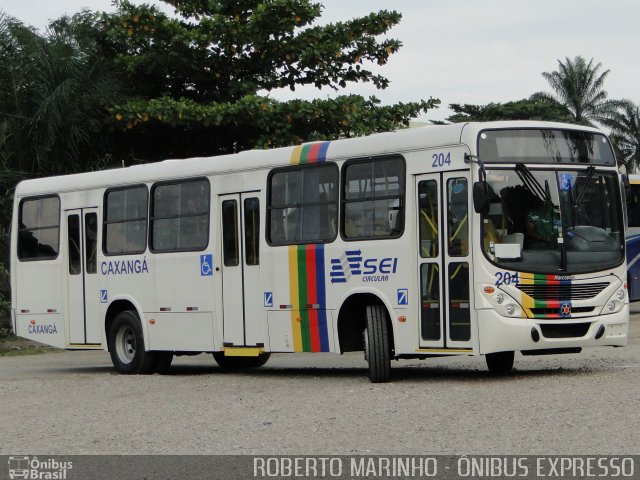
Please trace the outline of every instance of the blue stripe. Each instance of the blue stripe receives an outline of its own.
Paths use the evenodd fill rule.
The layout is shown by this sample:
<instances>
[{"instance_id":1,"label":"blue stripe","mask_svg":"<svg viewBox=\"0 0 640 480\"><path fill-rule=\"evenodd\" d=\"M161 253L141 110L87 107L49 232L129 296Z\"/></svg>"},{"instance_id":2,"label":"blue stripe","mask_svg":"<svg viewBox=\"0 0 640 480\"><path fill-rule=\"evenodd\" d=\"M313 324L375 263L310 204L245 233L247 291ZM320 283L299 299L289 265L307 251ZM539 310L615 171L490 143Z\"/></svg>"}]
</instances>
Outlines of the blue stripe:
<instances>
[{"instance_id":1,"label":"blue stripe","mask_svg":"<svg viewBox=\"0 0 640 480\"><path fill-rule=\"evenodd\" d=\"M326 279L325 275L324 256L324 245L318 245L316 248L316 253L315 257L316 261L316 276L317 300L319 305L318 316L318 325L321 349L322 352L329 352L329 347L328 330L326 308L326 288L325 283Z\"/></svg>"}]
</instances>

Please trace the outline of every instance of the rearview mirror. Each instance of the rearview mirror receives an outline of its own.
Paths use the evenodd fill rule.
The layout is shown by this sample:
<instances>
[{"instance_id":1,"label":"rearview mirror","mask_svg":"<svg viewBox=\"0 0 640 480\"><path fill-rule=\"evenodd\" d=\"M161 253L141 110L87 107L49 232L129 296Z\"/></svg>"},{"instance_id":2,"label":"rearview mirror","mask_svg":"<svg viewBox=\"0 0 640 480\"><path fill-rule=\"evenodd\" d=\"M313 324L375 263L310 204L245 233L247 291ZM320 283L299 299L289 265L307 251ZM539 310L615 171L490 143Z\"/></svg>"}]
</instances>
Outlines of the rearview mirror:
<instances>
[{"instance_id":1,"label":"rearview mirror","mask_svg":"<svg viewBox=\"0 0 640 480\"><path fill-rule=\"evenodd\" d=\"M474 209L476 213L485 214L489 213L490 205L490 200L488 192L488 187L486 182L482 181L474 182L473 189L473 197Z\"/></svg>"}]
</instances>

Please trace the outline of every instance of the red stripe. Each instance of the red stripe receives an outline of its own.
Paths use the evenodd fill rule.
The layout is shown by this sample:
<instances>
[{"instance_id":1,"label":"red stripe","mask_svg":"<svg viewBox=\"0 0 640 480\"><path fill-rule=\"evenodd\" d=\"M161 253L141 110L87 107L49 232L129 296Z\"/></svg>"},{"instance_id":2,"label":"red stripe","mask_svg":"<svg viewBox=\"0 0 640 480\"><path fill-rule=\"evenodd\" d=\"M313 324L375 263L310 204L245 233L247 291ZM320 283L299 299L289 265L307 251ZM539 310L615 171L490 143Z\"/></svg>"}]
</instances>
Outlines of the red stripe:
<instances>
[{"instance_id":1,"label":"red stripe","mask_svg":"<svg viewBox=\"0 0 640 480\"><path fill-rule=\"evenodd\" d=\"M307 281L307 302L310 304L318 304L317 295L316 264L316 253L314 245L306 245ZM313 309L308 311L309 321L309 329L312 352L320 352L321 350L317 310Z\"/></svg>"},{"instance_id":2,"label":"red stripe","mask_svg":"<svg viewBox=\"0 0 640 480\"><path fill-rule=\"evenodd\" d=\"M559 301L551 300L547 302L547 308L558 308L559 310L560 306L561 306Z\"/></svg>"},{"instance_id":3,"label":"red stripe","mask_svg":"<svg viewBox=\"0 0 640 480\"><path fill-rule=\"evenodd\" d=\"M310 147L307 160L307 163L316 163L318 159L319 152L322 145L321 143L315 143Z\"/></svg>"}]
</instances>

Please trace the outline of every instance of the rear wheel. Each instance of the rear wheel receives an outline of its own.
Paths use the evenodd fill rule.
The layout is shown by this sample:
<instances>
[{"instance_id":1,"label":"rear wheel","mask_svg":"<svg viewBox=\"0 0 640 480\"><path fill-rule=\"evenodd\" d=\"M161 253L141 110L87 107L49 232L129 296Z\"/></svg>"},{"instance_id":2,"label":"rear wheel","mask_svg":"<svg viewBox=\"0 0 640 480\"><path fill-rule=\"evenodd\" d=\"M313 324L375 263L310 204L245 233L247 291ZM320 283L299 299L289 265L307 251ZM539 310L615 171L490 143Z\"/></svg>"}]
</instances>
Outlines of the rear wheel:
<instances>
[{"instance_id":1,"label":"rear wheel","mask_svg":"<svg viewBox=\"0 0 640 480\"><path fill-rule=\"evenodd\" d=\"M367 326L364 332L365 356L369 366L368 376L372 383L381 383L390 381L390 355L391 357L386 309L381 305L371 305L366 307Z\"/></svg>"},{"instance_id":2,"label":"rear wheel","mask_svg":"<svg viewBox=\"0 0 640 480\"><path fill-rule=\"evenodd\" d=\"M514 361L515 351L507 351L505 352L499 352L486 354L486 360L487 366L490 372L494 374L505 374L511 371L513 367Z\"/></svg>"},{"instance_id":3,"label":"rear wheel","mask_svg":"<svg viewBox=\"0 0 640 480\"><path fill-rule=\"evenodd\" d=\"M225 356L223 352L213 352L212 354L215 360L222 369L237 370L262 367L270 359L270 353L263 353L257 356L248 357L236 356Z\"/></svg>"},{"instance_id":4,"label":"rear wheel","mask_svg":"<svg viewBox=\"0 0 640 480\"><path fill-rule=\"evenodd\" d=\"M129 310L118 314L111 325L108 336L108 347L114 366L119 373L126 374L145 374L152 373L156 367L157 357L154 352L145 351L141 324L136 312Z\"/></svg>"},{"instance_id":5,"label":"rear wheel","mask_svg":"<svg viewBox=\"0 0 640 480\"><path fill-rule=\"evenodd\" d=\"M170 368L174 355L172 352L157 352L157 360L155 368L155 371L160 374L167 374Z\"/></svg>"}]
</instances>

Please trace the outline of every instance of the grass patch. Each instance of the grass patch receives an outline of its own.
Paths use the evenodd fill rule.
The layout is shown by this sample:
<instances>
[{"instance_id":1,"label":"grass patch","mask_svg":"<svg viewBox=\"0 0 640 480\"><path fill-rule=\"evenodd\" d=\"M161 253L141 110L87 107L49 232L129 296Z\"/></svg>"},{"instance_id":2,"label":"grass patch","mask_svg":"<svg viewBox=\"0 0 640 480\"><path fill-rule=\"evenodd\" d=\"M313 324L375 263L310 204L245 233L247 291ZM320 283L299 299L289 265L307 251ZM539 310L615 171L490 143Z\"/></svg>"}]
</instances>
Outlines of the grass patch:
<instances>
[{"instance_id":1,"label":"grass patch","mask_svg":"<svg viewBox=\"0 0 640 480\"><path fill-rule=\"evenodd\" d=\"M13 335L8 335L0 338L0 356L8 356L31 355L59 351L61 350L32 341L20 338Z\"/></svg>"}]
</instances>

